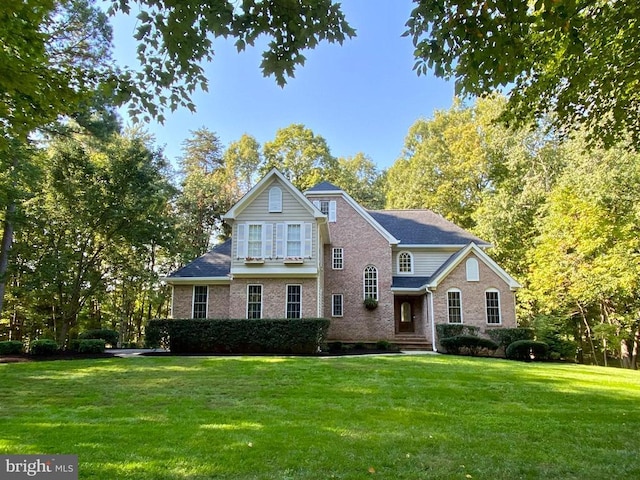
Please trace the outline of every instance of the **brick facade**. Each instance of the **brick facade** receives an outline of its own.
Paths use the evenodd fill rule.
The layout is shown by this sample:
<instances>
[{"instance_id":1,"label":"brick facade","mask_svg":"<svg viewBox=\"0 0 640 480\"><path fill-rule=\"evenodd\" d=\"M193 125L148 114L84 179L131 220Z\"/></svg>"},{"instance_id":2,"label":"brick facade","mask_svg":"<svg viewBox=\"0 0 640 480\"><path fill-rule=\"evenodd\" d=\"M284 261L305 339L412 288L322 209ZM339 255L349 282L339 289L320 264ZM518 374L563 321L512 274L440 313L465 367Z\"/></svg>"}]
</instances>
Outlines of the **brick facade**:
<instances>
[{"instance_id":1,"label":"brick facade","mask_svg":"<svg viewBox=\"0 0 640 480\"><path fill-rule=\"evenodd\" d=\"M285 318L286 314L287 290L287 285L302 285L302 317L313 318L318 316L317 305L317 298L318 284L316 279L310 278L289 278L285 279L263 278L237 278L232 282L230 290L230 307L229 312L231 318L247 318L247 285L262 285L262 318Z\"/></svg>"},{"instance_id":2,"label":"brick facade","mask_svg":"<svg viewBox=\"0 0 640 480\"><path fill-rule=\"evenodd\" d=\"M494 328L506 327L511 328L516 327L515 302L515 294L501 278L481 260L478 259L480 277L478 281L467 282L465 263L466 257L443 281L433 293L435 324L448 323L448 306L447 291L451 289L457 289L461 290L462 313L463 323L479 327L483 331ZM498 325L488 324L486 316L486 305L485 292L490 289L495 289L499 292L501 316L502 323ZM468 255L477 258L474 254Z\"/></svg>"},{"instance_id":3,"label":"brick facade","mask_svg":"<svg viewBox=\"0 0 640 480\"><path fill-rule=\"evenodd\" d=\"M342 197L330 197L337 202L337 222L329 224L332 244L324 247L324 274L325 278L324 299L324 307L325 317L330 318L329 339L367 341L392 340L394 336L394 299L390 289L392 277L392 254L389 242ZM378 307L370 312L363 306L364 294L363 278L364 268L369 265L375 266L378 274ZM332 317L332 294L343 294L343 317ZM336 270L332 268L333 257L332 248L343 248L344 270ZM312 200L325 200L330 198L313 195Z\"/></svg>"}]
</instances>

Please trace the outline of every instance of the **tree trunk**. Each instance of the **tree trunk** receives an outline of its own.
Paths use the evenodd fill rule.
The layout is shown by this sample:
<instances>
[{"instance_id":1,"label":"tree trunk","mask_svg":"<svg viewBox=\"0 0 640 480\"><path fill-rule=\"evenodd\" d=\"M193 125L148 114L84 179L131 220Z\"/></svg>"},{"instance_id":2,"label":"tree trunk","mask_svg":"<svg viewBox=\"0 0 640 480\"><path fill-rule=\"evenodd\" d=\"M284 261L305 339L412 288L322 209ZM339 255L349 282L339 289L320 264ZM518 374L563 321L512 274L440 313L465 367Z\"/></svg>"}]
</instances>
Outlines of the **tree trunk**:
<instances>
[{"instance_id":1,"label":"tree trunk","mask_svg":"<svg viewBox=\"0 0 640 480\"><path fill-rule=\"evenodd\" d=\"M13 243L14 227L14 218L16 210L16 200L11 200L7 207L4 223L3 234L0 247L0 314L2 314L4 303L4 298L8 273L9 257L11 247Z\"/></svg>"}]
</instances>

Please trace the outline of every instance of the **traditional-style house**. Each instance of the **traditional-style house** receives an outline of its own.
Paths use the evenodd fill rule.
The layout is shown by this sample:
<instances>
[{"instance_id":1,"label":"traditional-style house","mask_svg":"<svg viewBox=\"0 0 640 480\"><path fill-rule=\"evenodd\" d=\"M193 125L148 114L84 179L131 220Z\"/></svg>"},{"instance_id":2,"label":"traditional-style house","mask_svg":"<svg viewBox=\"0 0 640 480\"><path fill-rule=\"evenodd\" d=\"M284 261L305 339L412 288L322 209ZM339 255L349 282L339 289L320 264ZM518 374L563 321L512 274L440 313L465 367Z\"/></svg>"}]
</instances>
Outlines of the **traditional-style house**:
<instances>
[{"instance_id":1,"label":"traditional-style house","mask_svg":"<svg viewBox=\"0 0 640 480\"><path fill-rule=\"evenodd\" d=\"M477 326L483 330L515 326L515 291L521 286L485 253L488 244L429 210L391 210L367 211L342 190L328 182L323 182L303 193L274 168L223 217L232 226L232 238L165 278L173 288L172 318L283 318L324 317L330 319L329 340L349 342L372 342L383 340L406 346L433 348L437 323L456 323Z\"/></svg>"}]
</instances>

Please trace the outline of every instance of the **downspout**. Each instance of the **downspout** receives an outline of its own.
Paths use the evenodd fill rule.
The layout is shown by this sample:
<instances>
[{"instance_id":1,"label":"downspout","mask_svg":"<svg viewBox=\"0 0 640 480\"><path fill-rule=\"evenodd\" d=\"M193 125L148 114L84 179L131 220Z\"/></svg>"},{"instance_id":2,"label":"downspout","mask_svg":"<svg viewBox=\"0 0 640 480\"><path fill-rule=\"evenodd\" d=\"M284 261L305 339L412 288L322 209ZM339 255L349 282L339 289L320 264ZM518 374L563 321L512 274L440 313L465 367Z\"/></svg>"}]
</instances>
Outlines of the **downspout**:
<instances>
[{"instance_id":1,"label":"downspout","mask_svg":"<svg viewBox=\"0 0 640 480\"><path fill-rule=\"evenodd\" d=\"M433 351L437 353L437 345L435 333L435 324L434 311L433 292L427 288L426 291L429 301L429 305L428 307L431 327L432 347Z\"/></svg>"}]
</instances>

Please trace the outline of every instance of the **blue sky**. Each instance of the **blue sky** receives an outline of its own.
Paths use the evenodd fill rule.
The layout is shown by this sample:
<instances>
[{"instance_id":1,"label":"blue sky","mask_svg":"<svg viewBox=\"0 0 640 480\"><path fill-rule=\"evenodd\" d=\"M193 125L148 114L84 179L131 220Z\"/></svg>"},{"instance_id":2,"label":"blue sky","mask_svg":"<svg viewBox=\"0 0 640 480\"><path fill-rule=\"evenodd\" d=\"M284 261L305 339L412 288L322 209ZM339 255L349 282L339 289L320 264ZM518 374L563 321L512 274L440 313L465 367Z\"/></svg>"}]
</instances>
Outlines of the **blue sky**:
<instances>
[{"instance_id":1,"label":"blue sky","mask_svg":"<svg viewBox=\"0 0 640 480\"><path fill-rule=\"evenodd\" d=\"M386 169L400 156L407 130L418 118L431 118L434 111L451 107L454 93L453 83L437 79L433 75L418 77L413 70L413 47L410 38L401 37L413 5L411 0L345 0L342 6L349 22L357 31L358 36L342 44L323 44L305 53L307 61L282 90L272 77L264 78L259 68L262 49L249 47L245 52L237 53L232 41L219 40L214 43L215 59L204 68L209 81L209 92L197 92L193 98L198 111L192 114L186 109L167 114L165 125L150 123L147 129L156 136L157 143L164 146L168 158L173 161L180 155L182 142L189 137L190 131L204 126L217 133L224 146L238 139L245 133L251 134L262 144L273 139L277 130L293 123L301 123L326 139L333 155L337 157L352 156L361 151L373 160L380 169ZM117 17L113 20L115 40L115 56L119 63L130 65L134 62L135 42L132 38L137 13L133 8L131 17Z\"/></svg>"}]
</instances>

